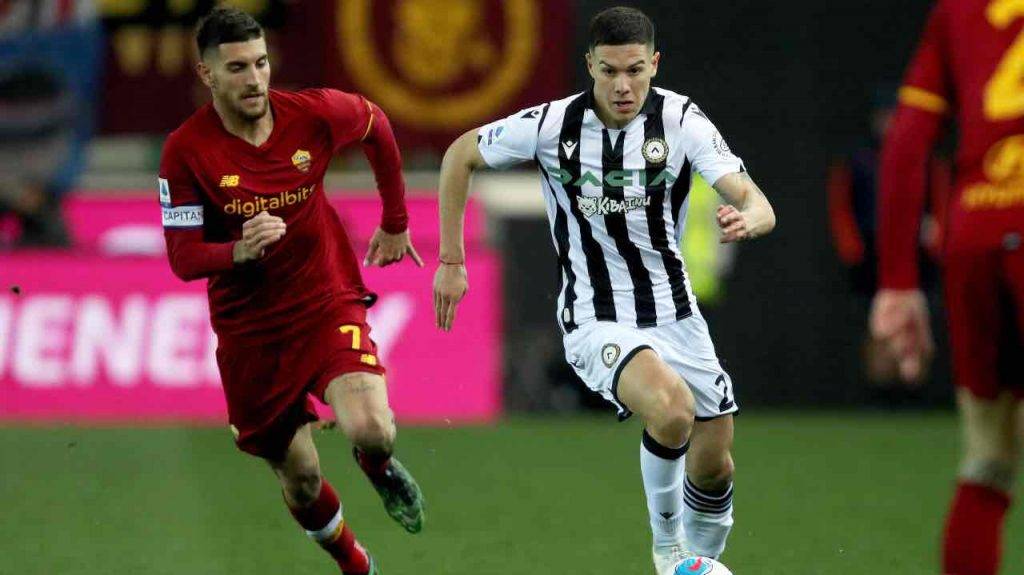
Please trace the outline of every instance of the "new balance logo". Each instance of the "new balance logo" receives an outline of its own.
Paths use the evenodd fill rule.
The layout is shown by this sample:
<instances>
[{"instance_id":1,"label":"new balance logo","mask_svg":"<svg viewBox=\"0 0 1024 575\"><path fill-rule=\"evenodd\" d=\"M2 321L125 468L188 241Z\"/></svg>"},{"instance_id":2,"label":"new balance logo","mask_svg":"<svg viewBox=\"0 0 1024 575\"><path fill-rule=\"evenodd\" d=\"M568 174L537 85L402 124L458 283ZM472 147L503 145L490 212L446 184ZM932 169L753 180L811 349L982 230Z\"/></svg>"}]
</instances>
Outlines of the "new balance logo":
<instances>
[{"instance_id":1,"label":"new balance logo","mask_svg":"<svg viewBox=\"0 0 1024 575\"><path fill-rule=\"evenodd\" d=\"M562 146L567 158L571 159L577 147L578 143L570 140L562 143Z\"/></svg>"},{"instance_id":2,"label":"new balance logo","mask_svg":"<svg viewBox=\"0 0 1024 575\"><path fill-rule=\"evenodd\" d=\"M223 188L230 187L238 187L240 180L240 175L225 175L220 179L219 187Z\"/></svg>"}]
</instances>

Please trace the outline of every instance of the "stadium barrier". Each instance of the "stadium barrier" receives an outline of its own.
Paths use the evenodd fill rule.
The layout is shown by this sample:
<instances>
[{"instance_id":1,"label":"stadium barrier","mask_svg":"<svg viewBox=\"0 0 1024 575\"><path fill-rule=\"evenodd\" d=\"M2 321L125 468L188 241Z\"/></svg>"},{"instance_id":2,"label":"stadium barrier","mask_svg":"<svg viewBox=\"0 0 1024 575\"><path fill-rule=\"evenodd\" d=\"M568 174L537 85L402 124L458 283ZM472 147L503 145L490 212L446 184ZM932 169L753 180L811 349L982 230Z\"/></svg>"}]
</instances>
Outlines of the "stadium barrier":
<instances>
[{"instance_id":1,"label":"stadium barrier","mask_svg":"<svg viewBox=\"0 0 1024 575\"><path fill-rule=\"evenodd\" d=\"M0 279L6 288L0 297L0 420L125 422L181 420L223 422L226 413L214 356L217 341L209 325L204 281L185 283L173 276L166 261L156 199L106 196L74 196L67 201L67 217L78 247L71 251L34 251L0 254ZM430 198L410 198L411 235L428 265L419 269L409 261L385 269L364 269L364 279L381 297L369 313L374 336L387 369L392 406L400 420L407 422L463 422L491 420L501 413L500 260L482 244L482 214L474 203L468 212L467 235L473 296L464 300L455 329L447 335L434 328L431 288L438 237L436 202ZM376 197L333 199L353 239L359 258L379 218L380 204Z\"/></svg>"}]
</instances>

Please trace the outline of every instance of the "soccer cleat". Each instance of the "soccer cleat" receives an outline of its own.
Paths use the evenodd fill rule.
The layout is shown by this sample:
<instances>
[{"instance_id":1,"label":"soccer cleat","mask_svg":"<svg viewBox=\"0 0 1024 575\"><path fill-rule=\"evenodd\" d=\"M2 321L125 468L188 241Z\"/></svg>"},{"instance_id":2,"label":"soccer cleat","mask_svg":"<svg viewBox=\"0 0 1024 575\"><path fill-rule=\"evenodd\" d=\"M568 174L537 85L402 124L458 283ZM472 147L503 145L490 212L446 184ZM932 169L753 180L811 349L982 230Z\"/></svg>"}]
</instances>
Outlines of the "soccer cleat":
<instances>
[{"instance_id":1,"label":"soccer cleat","mask_svg":"<svg viewBox=\"0 0 1024 575\"><path fill-rule=\"evenodd\" d=\"M368 475L369 479L381 498L389 516L401 525L408 533L417 533L421 531L425 520L425 502L421 491L415 480L405 467L396 458L391 457L382 474L376 476ZM358 463L358 451L354 449L353 454Z\"/></svg>"},{"instance_id":2,"label":"soccer cleat","mask_svg":"<svg viewBox=\"0 0 1024 575\"><path fill-rule=\"evenodd\" d=\"M365 552L369 560L369 570L364 574L357 574L360 575L382 575L382 572L378 564L371 553ZM343 572L343 575L349 575L347 574Z\"/></svg>"},{"instance_id":3,"label":"soccer cleat","mask_svg":"<svg viewBox=\"0 0 1024 575\"><path fill-rule=\"evenodd\" d=\"M677 544L667 548L652 548L652 553L655 569L657 575L676 575L676 566L685 560L696 556L683 544Z\"/></svg>"},{"instance_id":4,"label":"soccer cleat","mask_svg":"<svg viewBox=\"0 0 1024 575\"><path fill-rule=\"evenodd\" d=\"M373 556L368 554L370 564L370 568L367 575L381 575L382 572L379 565L376 561Z\"/></svg>"}]
</instances>

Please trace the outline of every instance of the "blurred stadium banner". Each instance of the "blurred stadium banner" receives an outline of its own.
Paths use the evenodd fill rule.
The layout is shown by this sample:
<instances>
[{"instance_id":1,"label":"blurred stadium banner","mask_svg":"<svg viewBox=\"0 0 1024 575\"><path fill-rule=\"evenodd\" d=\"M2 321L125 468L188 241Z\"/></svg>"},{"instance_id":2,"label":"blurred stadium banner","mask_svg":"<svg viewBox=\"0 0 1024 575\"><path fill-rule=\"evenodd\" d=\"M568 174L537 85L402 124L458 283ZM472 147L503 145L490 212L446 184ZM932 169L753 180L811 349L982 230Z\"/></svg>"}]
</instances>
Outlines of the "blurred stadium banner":
<instances>
[{"instance_id":1,"label":"blurred stadium banner","mask_svg":"<svg viewBox=\"0 0 1024 575\"><path fill-rule=\"evenodd\" d=\"M78 246L74 251L13 252L0 255L0 277L6 285L0 300L0 420L83 420L87 421L224 420L226 413L215 360L216 339L209 324L205 282L184 283L172 275L163 252L162 231L153 199L134 197L74 196L67 201L68 218ZM473 293L460 308L459 325L448 335L435 329L430 287L434 266L418 268L408 261L392 267L365 269L365 280L381 297L369 313L374 336L388 371L391 404L400 421L488 421L501 411L500 272L498 257L480 245L482 215L474 203L469 212L467 235ZM368 238L380 217L379 199L346 198L335 205L354 238ZM413 235L422 254L437 252L437 206L432 199L409 199Z\"/></svg>"},{"instance_id":2,"label":"blurred stadium banner","mask_svg":"<svg viewBox=\"0 0 1024 575\"><path fill-rule=\"evenodd\" d=\"M563 96L572 77L568 55L573 39L573 3L567 0L307 0L298 3L281 0L236 0L230 3L252 12L267 28L275 86L283 88L335 87L364 94L388 112L404 147L445 148L458 133L519 109ZM175 128L208 96L194 75L193 25L214 3L209 0L107 0L100 5L108 35L106 78L103 92L102 129L107 133L166 132ZM159 103L160 114L139 102Z\"/></svg>"}]
</instances>

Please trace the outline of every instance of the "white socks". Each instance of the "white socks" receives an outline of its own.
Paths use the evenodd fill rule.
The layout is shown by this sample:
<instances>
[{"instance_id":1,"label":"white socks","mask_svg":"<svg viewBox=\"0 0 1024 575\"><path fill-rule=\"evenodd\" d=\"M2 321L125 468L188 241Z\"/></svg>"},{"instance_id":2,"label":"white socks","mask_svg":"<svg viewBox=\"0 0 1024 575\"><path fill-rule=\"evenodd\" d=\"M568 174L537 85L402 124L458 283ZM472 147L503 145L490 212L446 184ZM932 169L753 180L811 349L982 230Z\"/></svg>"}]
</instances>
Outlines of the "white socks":
<instances>
[{"instance_id":1,"label":"white socks","mask_svg":"<svg viewBox=\"0 0 1024 575\"><path fill-rule=\"evenodd\" d=\"M732 502L733 490L732 482L724 491L714 492L704 491L694 485L686 477L684 490L685 506L683 513L685 530L692 551L700 555L717 559L723 553L733 522Z\"/></svg>"},{"instance_id":2,"label":"white socks","mask_svg":"<svg viewBox=\"0 0 1024 575\"><path fill-rule=\"evenodd\" d=\"M672 546L686 543L686 535L683 529L684 506L685 454L690 442L678 448L669 448L658 443L644 430L640 453L641 469L655 548L664 549Z\"/></svg>"}]
</instances>

